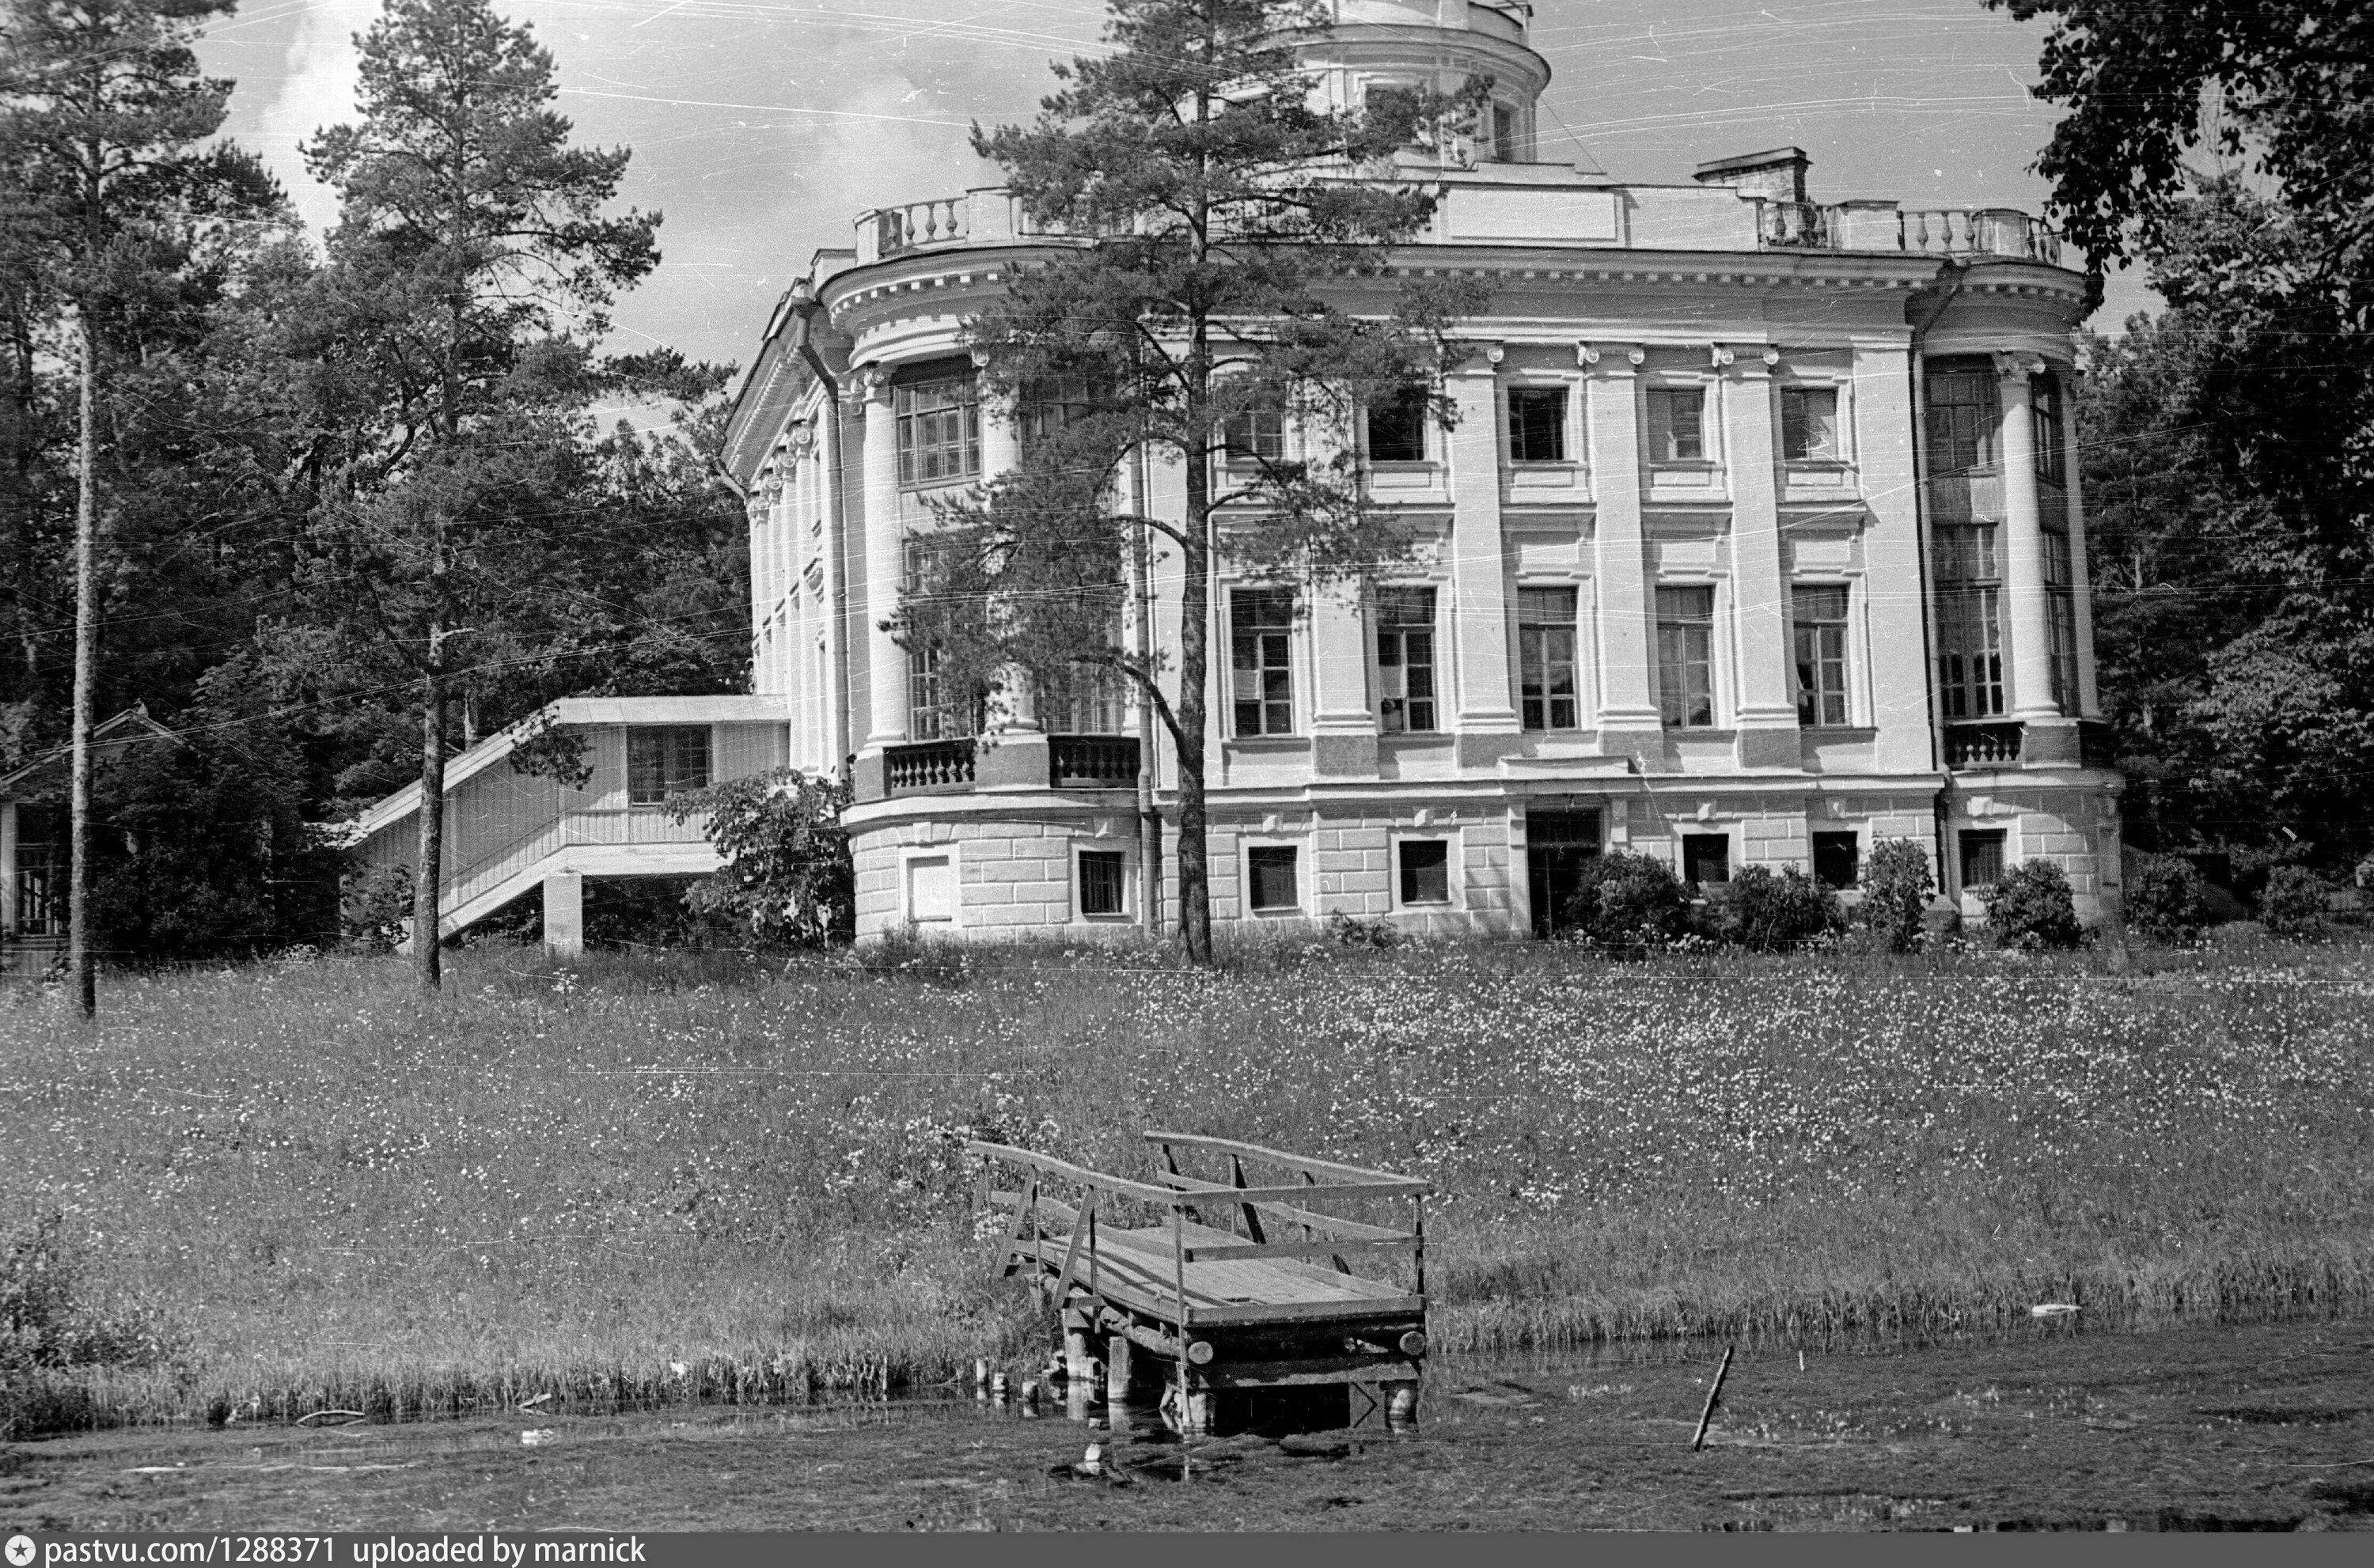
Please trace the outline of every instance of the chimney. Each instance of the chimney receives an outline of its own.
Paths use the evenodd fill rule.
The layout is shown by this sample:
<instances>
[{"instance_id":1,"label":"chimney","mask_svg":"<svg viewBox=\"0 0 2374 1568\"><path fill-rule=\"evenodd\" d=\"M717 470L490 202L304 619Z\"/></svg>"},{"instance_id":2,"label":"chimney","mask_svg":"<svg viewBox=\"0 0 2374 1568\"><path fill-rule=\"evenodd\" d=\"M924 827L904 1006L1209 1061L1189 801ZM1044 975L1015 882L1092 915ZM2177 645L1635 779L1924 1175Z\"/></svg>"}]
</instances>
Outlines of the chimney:
<instances>
[{"instance_id":1,"label":"chimney","mask_svg":"<svg viewBox=\"0 0 2374 1568\"><path fill-rule=\"evenodd\" d=\"M1714 160L1698 165L1693 177L1698 183L1729 186L1748 196L1799 203L1807 201L1805 178L1811 161L1803 148L1790 146Z\"/></svg>"}]
</instances>

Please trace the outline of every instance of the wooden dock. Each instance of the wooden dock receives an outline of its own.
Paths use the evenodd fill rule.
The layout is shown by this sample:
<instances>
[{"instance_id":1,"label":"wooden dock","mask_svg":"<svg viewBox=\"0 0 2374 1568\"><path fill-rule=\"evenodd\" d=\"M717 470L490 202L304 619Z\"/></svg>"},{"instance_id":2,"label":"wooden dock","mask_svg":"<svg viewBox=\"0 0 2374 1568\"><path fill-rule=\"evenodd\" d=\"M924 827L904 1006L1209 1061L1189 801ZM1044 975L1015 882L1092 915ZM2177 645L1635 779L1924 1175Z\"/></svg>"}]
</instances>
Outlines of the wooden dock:
<instances>
[{"instance_id":1,"label":"wooden dock","mask_svg":"<svg viewBox=\"0 0 2374 1568\"><path fill-rule=\"evenodd\" d=\"M1424 1201L1433 1186L1423 1180L1199 1134L1146 1132L1162 1167L1142 1179L1115 1176L1003 1144L970 1142L968 1151L981 1159L981 1201L1013 1215L997 1261L1001 1274L1025 1273L1061 1313L1075 1378L1101 1338L1111 1398L1117 1403L1153 1393L1138 1364L1150 1356L1159 1364L1163 1401L1186 1431L1206 1431L1261 1391L1298 1390L1322 1398L1343 1388L1346 1423L1358 1428L1412 1415L1426 1352ZM1406 1228L1343 1217L1325 1211L1344 1204L1393 1205L1408 1203ZM1225 1181L1182 1171L1181 1153L1225 1167ZM1248 1164L1263 1174L1263 1182L1248 1182Z\"/></svg>"}]
</instances>

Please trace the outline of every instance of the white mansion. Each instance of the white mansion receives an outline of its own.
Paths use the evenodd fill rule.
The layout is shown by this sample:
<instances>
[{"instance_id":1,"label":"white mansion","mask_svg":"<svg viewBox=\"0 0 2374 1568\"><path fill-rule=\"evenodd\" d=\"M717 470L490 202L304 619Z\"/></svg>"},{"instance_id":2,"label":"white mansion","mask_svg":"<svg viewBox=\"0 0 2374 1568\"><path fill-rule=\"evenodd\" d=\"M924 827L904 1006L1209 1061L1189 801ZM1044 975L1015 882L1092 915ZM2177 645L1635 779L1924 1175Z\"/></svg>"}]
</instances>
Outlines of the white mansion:
<instances>
[{"instance_id":1,"label":"white mansion","mask_svg":"<svg viewBox=\"0 0 2374 1568\"><path fill-rule=\"evenodd\" d=\"M2120 779L2100 759L2085 541L2068 391L2083 284L2039 222L2008 210L1905 210L1890 200L1813 201L1796 148L1705 163L1688 186L1628 184L1586 163L1536 161L1534 112L1549 68L1527 45L1528 8L1477 0L1337 0L1338 26L1303 49L1318 91L1348 105L1372 87L1491 76L1498 98L1472 146L1421 171L1442 193L1430 228L1396 267L1487 276L1491 313L1459 329L1475 351L1449 373L1455 430L1367 422L1366 481L1423 539L1399 582L1374 591L1221 583L1212 609L1209 772L1215 920L1382 917L1426 930L1547 931L1579 857L1616 847L1663 857L1699 883L1748 864L1799 867L1844 886L1875 838L1922 840L1955 897L2032 857L2062 864L2089 917L2117 903ZM1060 240L1028 233L1005 193L985 188L860 214L852 248L820 252L776 311L734 409L725 461L749 497L755 691L746 697L578 701L551 716L594 731L595 777L581 790L495 767L511 739L487 742L452 767L447 930L542 885L550 941L572 941L581 878L703 870L714 856L655 809L669 789L775 764L852 774L861 936L912 925L969 934L1062 933L1176 914L1175 833L1162 834L1163 887L1141 876L1139 763L1157 732L1127 701L1040 706L975 737L928 665L891 638L909 537L932 525L931 497L1016 462L1016 432L977 401L965 322L1013 267ZM1155 558L1144 631L1176 672L1178 567ZM410 791L365 817L373 855L408 853ZM1182 473L1145 464L1131 504L1183 514ZM1170 813L1175 774L1165 746L1148 758L1154 810Z\"/></svg>"}]
</instances>

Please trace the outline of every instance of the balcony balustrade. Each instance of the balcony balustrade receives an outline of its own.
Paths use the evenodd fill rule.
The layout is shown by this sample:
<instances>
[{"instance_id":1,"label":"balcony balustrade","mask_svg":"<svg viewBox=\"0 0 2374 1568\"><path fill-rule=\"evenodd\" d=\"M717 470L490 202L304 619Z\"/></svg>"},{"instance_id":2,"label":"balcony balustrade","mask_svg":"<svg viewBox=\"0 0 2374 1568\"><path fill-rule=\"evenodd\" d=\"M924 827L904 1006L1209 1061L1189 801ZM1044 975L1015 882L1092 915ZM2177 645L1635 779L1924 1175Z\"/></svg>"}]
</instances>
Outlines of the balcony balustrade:
<instances>
[{"instance_id":1,"label":"balcony balustrade","mask_svg":"<svg viewBox=\"0 0 2374 1568\"><path fill-rule=\"evenodd\" d=\"M1139 770L1139 741L1134 737L1105 735L1052 735L1048 739L1050 787L1058 790L1134 788Z\"/></svg>"},{"instance_id":2,"label":"balcony balustrade","mask_svg":"<svg viewBox=\"0 0 2374 1568\"><path fill-rule=\"evenodd\" d=\"M1760 200L1757 203L1757 243L1764 249L1839 249L1840 244L1833 209L1811 203L1780 200Z\"/></svg>"},{"instance_id":3,"label":"balcony balustrade","mask_svg":"<svg viewBox=\"0 0 2374 1568\"><path fill-rule=\"evenodd\" d=\"M874 212L878 254L886 258L912 250L964 240L970 232L970 203L965 196L929 199Z\"/></svg>"},{"instance_id":4,"label":"balcony balustrade","mask_svg":"<svg viewBox=\"0 0 2374 1568\"><path fill-rule=\"evenodd\" d=\"M975 780L975 746L970 738L894 744L884 749L887 792L892 796L969 789Z\"/></svg>"},{"instance_id":5,"label":"balcony balustrade","mask_svg":"<svg viewBox=\"0 0 2374 1568\"><path fill-rule=\"evenodd\" d=\"M2022 753L2025 725L2016 720L1949 723L1945 730L1945 762L1948 769L1960 770L2018 766Z\"/></svg>"},{"instance_id":6,"label":"balcony balustrade","mask_svg":"<svg viewBox=\"0 0 2374 1568\"><path fill-rule=\"evenodd\" d=\"M2039 220L2014 209L1921 209L1899 214L1900 249L1911 253L2028 260L2057 266L2061 260L2060 236Z\"/></svg>"}]
</instances>

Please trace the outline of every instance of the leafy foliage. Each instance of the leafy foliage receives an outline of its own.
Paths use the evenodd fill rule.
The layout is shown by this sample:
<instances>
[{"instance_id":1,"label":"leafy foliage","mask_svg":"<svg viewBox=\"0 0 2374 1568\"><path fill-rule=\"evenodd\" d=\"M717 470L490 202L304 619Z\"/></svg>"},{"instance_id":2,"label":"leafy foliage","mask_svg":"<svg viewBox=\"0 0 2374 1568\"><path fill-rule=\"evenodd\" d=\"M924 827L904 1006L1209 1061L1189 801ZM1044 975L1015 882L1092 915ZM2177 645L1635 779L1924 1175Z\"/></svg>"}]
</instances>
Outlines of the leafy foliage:
<instances>
[{"instance_id":1,"label":"leafy foliage","mask_svg":"<svg viewBox=\"0 0 2374 1568\"><path fill-rule=\"evenodd\" d=\"M1928 903L1935 889L1930 851L1917 840L1898 838L1875 841L1865 860L1860 884L1861 896L1852 913L1852 925L1887 952L1910 952L1919 945Z\"/></svg>"},{"instance_id":2,"label":"leafy foliage","mask_svg":"<svg viewBox=\"0 0 2374 1568\"><path fill-rule=\"evenodd\" d=\"M2325 936L2328 927L2328 884L2307 867L2288 865L2273 868L2260 897L2258 910L2261 922L2273 934L2298 940L2316 940Z\"/></svg>"},{"instance_id":3,"label":"leafy foliage","mask_svg":"<svg viewBox=\"0 0 2374 1568\"><path fill-rule=\"evenodd\" d=\"M1689 903L1680 881L1664 860L1624 851L1612 851L1587 859L1580 870L1577 888L1562 915L1565 921L1594 942L1618 947L1662 943L1677 939L1687 931Z\"/></svg>"},{"instance_id":4,"label":"leafy foliage","mask_svg":"<svg viewBox=\"0 0 2374 1568\"><path fill-rule=\"evenodd\" d=\"M2125 883L2123 903L2126 923L2139 934L2154 942L2170 945L2186 945L2197 939L2208 917L2206 883L2192 862L2176 856L2152 856L2144 858Z\"/></svg>"},{"instance_id":5,"label":"leafy foliage","mask_svg":"<svg viewBox=\"0 0 2374 1568\"><path fill-rule=\"evenodd\" d=\"M725 917L744 926L757 942L768 945L817 946L850 934L854 923L854 878L847 835L839 819L850 798L845 783L786 767L733 779L668 799L664 810L677 823L705 816L707 835L726 860L722 869L693 887L686 901L696 913Z\"/></svg>"},{"instance_id":6,"label":"leafy foliage","mask_svg":"<svg viewBox=\"0 0 2374 1568\"><path fill-rule=\"evenodd\" d=\"M1752 863L1742 868L1723 888L1710 889L1706 933L1720 941L1762 952L1787 951L1826 935L1844 923L1836 896L1797 867L1785 867L1776 874L1769 867Z\"/></svg>"},{"instance_id":7,"label":"leafy foliage","mask_svg":"<svg viewBox=\"0 0 2374 1568\"><path fill-rule=\"evenodd\" d=\"M1996 947L2030 951L2074 949L2083 944L2085 934L2074 911L2073 892L2064 872L2055 861L2032 858L2007 871L1985 899L1989 935Z\"/></svg>"}]
</instances>

